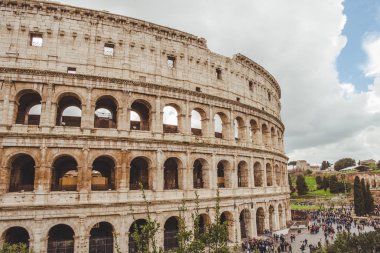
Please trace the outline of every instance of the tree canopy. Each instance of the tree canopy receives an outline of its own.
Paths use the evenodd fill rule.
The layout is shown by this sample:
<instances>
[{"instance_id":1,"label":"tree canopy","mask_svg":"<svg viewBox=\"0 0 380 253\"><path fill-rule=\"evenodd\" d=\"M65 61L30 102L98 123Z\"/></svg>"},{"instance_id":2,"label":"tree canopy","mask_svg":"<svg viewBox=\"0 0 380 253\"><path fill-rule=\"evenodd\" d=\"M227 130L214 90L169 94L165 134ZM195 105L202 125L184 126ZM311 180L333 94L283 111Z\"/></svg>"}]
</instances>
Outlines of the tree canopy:
<instances>
[{"instance_id":1,"label":"tree canopy","mask_svg":"<svg viewBox=\"0 0 380 253\"><path fill-rule=\"evenodd\" d=\"M343 169L351 166L355 166L356 164L355 160L351 158L343 158L334 163L334 169L337 171L339 171Z\"/></svg>"}]
</instances>

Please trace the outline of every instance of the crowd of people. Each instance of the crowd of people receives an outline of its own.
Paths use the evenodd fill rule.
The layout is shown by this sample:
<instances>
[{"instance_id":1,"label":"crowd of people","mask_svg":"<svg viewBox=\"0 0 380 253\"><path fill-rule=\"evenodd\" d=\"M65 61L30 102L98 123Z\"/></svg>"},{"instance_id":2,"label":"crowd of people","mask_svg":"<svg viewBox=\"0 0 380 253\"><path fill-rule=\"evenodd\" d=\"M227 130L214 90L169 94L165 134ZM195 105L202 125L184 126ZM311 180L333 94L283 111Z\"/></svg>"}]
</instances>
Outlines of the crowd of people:
<instances>
[{"instance_id":1,"label":"crowd of people","mask_svg":"<svg viewBox=\"0 0 380 253\"><path fill-rule=\"evenodd\" d=\"M281 253L304 252L308 249L311 253L319 249L325 244L327 245L333 241L337 232L344 232L352 233L352 229L355 228L359 233L364 232L366 228L371 227L374 229L380 229L380 219L372 218L353 217L353 206L348 206L343 208L331 208L327 210L309 211L307 213L308 226L307 226L309 234L319 234L322 232L320 240L316 243L311 243L306 239L302 240L295 250L292 247L296 241L297 234L301 231L292 232L287 235L265 234L265 236L260 239L250 239L243 242L242 247L243 251L247 253ZM380 216L380 205L376 206L374 214Z\"/></svg>"}]
</instances>

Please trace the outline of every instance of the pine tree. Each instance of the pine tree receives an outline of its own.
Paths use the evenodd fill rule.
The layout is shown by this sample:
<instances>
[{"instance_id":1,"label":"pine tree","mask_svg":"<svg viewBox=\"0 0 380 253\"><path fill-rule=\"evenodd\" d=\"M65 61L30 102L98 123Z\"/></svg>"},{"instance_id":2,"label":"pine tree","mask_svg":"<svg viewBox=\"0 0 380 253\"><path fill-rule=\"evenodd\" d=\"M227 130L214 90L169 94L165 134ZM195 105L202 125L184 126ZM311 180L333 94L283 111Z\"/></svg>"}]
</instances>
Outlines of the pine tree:
<instances>
[{"instance_id":1,"label":"pine tree","mask_svg":"<svg viewBox=\"0 0 380 253\"><path fill-rule=\"evenodd\" d=\"M306 195L309 190L307 185L305 181L305 179L302 175L298 175L296 181L297 192L299 196L304 195Z\"/></svg>"},{"instance_id":2,"label":"pine tree","mask_svg":"<svg viewBox=\"0 0 380 253\"><path fill-rule=\"evenodd\" d=\"M323 177L323 187L324 191L327 191L327 189L329 186L329 182L327 177Z\"/></svg>"},{"instance_id":3,"label":"pine tree","mask_svg":"<svg viewBox=\"0 0 380 253\"><path fill-rule=\"evenodd\" d=\"M323 180L321 176L316 176L315 180L316 178L317 189L322 189L323 187Z\"/></svg>"},{"instance_id":4,"label":"pine tree","mask_svg":"<svg viewBox=\"0 0 380 253\"><path fill-rule=\"evenodd\" d=\"M338 185L338 181L336 176L335 175L331 175L333 176L330 176L329 181L330 192L333 193L337 193L339 192Z\"/></svg>"},{"instance_id":5,"label":"pine tree","mask_svg":"<svg viewBox=\"0 0 380 253\"><path fill-rule=\"evenodd\" d=\"M354 182L354 204L355 212L357 216L361 216L364 215L365 212L364 207L364 201L362 189L359 177L357 176L356 175Z\"/></svg>"},{"instance_id":6,"label":"pine tree","mask_svg":"<svg viewBox=\"0 0 380 253\"><path fill-rule=\"evenodd\" d=\"M366 212L367 214L371 214L374 210L374 199L370 190L370 184L367 184L366 187L366 193L365 206Z\"/></svg>"}]
</instances>

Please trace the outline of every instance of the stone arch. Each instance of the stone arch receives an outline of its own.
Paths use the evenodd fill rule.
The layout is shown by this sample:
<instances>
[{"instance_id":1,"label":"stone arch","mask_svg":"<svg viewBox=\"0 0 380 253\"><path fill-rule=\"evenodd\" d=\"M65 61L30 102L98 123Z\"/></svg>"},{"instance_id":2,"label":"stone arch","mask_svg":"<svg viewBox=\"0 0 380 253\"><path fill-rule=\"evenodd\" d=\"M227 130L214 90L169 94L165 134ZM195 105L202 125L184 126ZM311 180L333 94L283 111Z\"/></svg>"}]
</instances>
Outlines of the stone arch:
<instances>
[{"instance_id":1,"label":"stone arch","mask_svg":"<svg viewBox=\"0 0 380 253\"><path fill-rule=\"evenodd\" d=\"M267 163L266 166L266 172L267 182L267 186L273 186L272 168L271 164L269 163Z\"/></svg>"},{"instance_id":2,"label":"stone arch","mask_svg":"<svg viewBox=\"0 0 380 253\"><path fill-rule=\"evenodd\" d=\"M261 128L262 132L262 143L266 146L270 146L270 132L267 125L264 123Z\"/></svg>"},{"instance_id":3,"label":"stone arch","mask_svg":"<svg viewBox=\"0 0 380 253\"><path fill-rule=\"evenodd\" d=\"M277 186L281 186L282 176L281 168L280 168L277 163L274 168L275 174L276 184Z\"/></svg>"},{"instance_id":4,"label":"stone arch","mask_svg":"<svg viewBox=\"0 0 380 253\"><path fill-rule=\"evenodd\" d=\"M181 110L179 106L175 104L171 103L166 105L163 108L163 132L166 133L179 133L180 127L181 129L180 122L180 118Z\"/></svg>"},{"instance_id":5,"label":"stone arch","mask_svg":"<svg viewBox=\"0 0 380 253\"><path fill-rule=\"evenodd\" d=\"M117 117L118 105L117 101L114 97L109 95L105 95L98 98L95 103L94 122L94 128L117 128Z\"/></svg>"},{"instance_id":6,"label":"stone arch","mask_svg":"<svg viewBox=\"0 0 380 253\"><path fill-rule=\"evenodd\" d=\"M73 229L69 226L65 224L59 224L50 228L48 234L48 243L47 252L57 252L74 253L74 242L75 234Z\"/></svg>"},{"instance_id":7,"label":"stone arch","mask_svg":"<svg viewBox=\"0 0 380 253\"><path fill-rule=\"evenodd\" d=\"M58 155L54 161L52 166L52 170L51 191L60 191L64 190L69 191L74 191L77 189L78 177L78 164L75 158L69 155Z\"/></svg>"},{"instance_id":8,"label":"stone arch","mask_svg":"<svg viewBox=\"0 0 380 253\"><path fill-rule=\"evenodd\" d=\"M274 231L275 225L275 216L274 211L275 211L273 206L271 204L268 209L269 219L269 229L270 231Z\"/></svg>"},{"instance_id":9,"label":"stone arch","mask_svg":"<svg viewBox=\"0 0 380 253\"><path fill-rule=\"evenodd\" d=\"M136 99L131 105L130 122L130 129L132 130L136 130L149 131L151 127L151 120L152 108L150 104L150 103L145 100L140 99Z\"/></svg>"},{"instance_id":10,"label":"stone arch","mask_svg":"<svg viewBox=\"0 0 380 253\"><path fill-rule=\"evenodd\" d=\"M12 226L14 227L9 227L9 228L5 230L1 237L1 241L9 245L19 244L23 244L27 246L29 248L30 235L28 231L28 230L23 227L19 226Z\"/></svg>"},{"instance_id":11,"label":"stone arch","mask_svg":"<svg viewBox=\"0 0 380 253\"><path fill-rule=\"evenodd\" d=\"M35 169L36 163L34 159L31 155L23 153L19 153L11 157L8 162L8 166L10 169L8 184L8 192L30 191L34 191L35 177Z\"/></svg>"},{"instance_id":12,"label":"stone arch","mask_svg":"<svg viewBox=\"0 0 380 253\"><path fill-rule=\"evenodd\" d=\"M164 250L167 251L177 248L178 248L178 240L177 236L179 229L179 224L178 217L174 216L168 218L165 223L164 226Z\"/></svg>"},{"instance_id":13,"label":"stone arch","mask_svg":"<svg viewBox=\"0 0 380 253\"><path fill-rule=\"evenodd\" d=\"M206 114L204 110L200 108L194 108L191 112L191 130L192 134L198 136L202 136L206 131L207 126L205 121L206 119Z\"/></svg>"},{"instance_id":14,"label":"stone arch","mask_svg":"<svg viewBox=\"0 0 380 253\"><path fill-rule=\"evenodd\" d=\"M214 115L214 127L215 137L218 138L224 139L228 139L228 118L225 113L219 112Z\"/></svg>"},{"instance_id":15,"label":"stone arch","mask_svg":"<svg viewBox=\"0 0 380 253\"><path fill-rule=\"evenodd\" d=\"M58 126L66 126L79 127L81 126L82 106L82 102L79 97L75 94L69 93L63 93L65 94L61 94L57 103L56 124Z\"/></svg>"},{"instance_id":16,"label":"stone arch","mask_svg":"<svg viewBox=\"0 0 380 253\"><path fill-rule=\"evenodd\" d=\"M243 118L239 116L237 116L234 120L234 137L236 141L243 141L245 138L245 124Z\"/></svg>"},{"instance_id":17,"label":"stone arch","mask_svg":"<svg viewBox=\"0 0 380 253\"><path fill-rule=\"evenodd\" d=\"M262 235L264 234L265 226L265 214L264 209L265 208L259 207L256 212L256 219L257 233L258 235Z\"/></svg>"},{"instance_id":18,"label":"stone arch","mask_svg":"<svg viewBox=\"0 0 380 253\"><path fill-rule=\"evenodd\" d=\"M231 167L230 163L226 160L222 160L218 162L217 167L217 186L220 188L230 188L232 187L231 172Z\"/></svg>"},{"instance_id":19,"label":"stone arch","mask_svg":"<svg viewBox=\"0 0 380 253\"><path fill-rule=\"evenodd\" d=\"M258 141L259 127L256 121L257 120L252 119L250 121L250 136L252 143L256 145L260 144L259 139Z\"/></svg>"},{"instance_id":20,"label":"stone arch","mask_svg":"<svg viewBox=\"0 0 380 253\"><path fill-rule=\"evenodd\" d=\"M264 182L263 178L264 176L264 172L262 167L259 161L254 164L254 186L257 187L262 187L264 186Z\"/></svg>"},{"instance_id":21,"label":"stone arch","mask_svg":"<svg viewBox=\"0 0 380 253\"><path fill-rule=\"evenodd\" d=\"M147 224L147 220L143 219L137 219L139 220L135 220L131 225L129 229L128 238L128 252L131 253L145 252L146 249L147 251L147 244L144 243L149 239L145 238L146 234L143 234L142 231L143 226ZM134 233L138 233L140 235L142 244L139 249L137 241L134 239L133 235Z\"/></svg>"},{"instance_id":22,"label":"stone arch","mask_svg":"<svg viewBox=\"0 0 380 253\"><path fill-rule=\"evenodd\" d=\"M243 209L240 213L239 217L241 240L250 238L252 234L251 233L251 214L249 210L247 209Z\"/></svg>"},{"instance_id":23,"label":"stone arch","mask_svg":"<svg viewBox=\"0 0 380 253\"><path fill-rule=\"evenodd\" d=\"M271 134L271 138L272 148L277 148L277 137L276 132L274 127L271 127L271 132L270 130Z\"/></svg>"},{"instance_id":24,"label":"stone arch","mask_svg":"<svg viewBox=\"0 0 380 253\"><path fill-rule=\"evenodd\" d=\"M209 170L209 166L208 162L204 159L203 158L199 158L194 161L193 166L193 188L196 189L204 188L208 188L210 187Z\"/></svg>"},{"instance_id":25,"label":"stone arch","mask_svg":"<svg viewBox=\"0 0 380 253\"><path fill-rule=\"evenodd\" d=\"M204 213L199 215L198 229L198 233L201 234L203 234L207 232L208 228L211 223L211 221L210 216L206 213ZM194 226L196 225L195 223Z\"/></svg>"},{"instance_id":26,"label":"stone arch","mask_svg":"<svg viewBox=\"0 0 380 253\"><path fill-rule=\"evenodd\" d=\"M135 157L130 163L130 183L129 181L130 186L130 190L140 190L140 186L141 187L146 190L151 189L152 185L151 173L151 169L152 165L150 160L147 157L141 156L137 157Z\"/></svg>"},{"instance_id":27,"label":"stone arch","mask_svg":"<svg viewBox=\"0 0 380 253\"><path fill-rule=\"evenodd\" d=\"M42 99L40 94L36 91L32 90L23 90L18 93L16 97L17 99L17 110L15 122L16 124L31 125L39 125L40 121L41 113L41 103Z\"/></svg>"},{"instance_id":28,"label":"stone arch","mask_svg":"<svg viewBox=\"0 0 380 253\"><path fill-rule=\"evenodd\" d=\"M92 166L91 189L92 190L98 191L107 190L115 190L116 188L116 182L115 184L116 178L115 180L116 166L114 160L108 156L99 156L93 161Z\"/></svg>"},{"instance_id":29,"label":"stone arch","mask_svg":"<svg viewBox=\"0 0 380 253\"><path fill-rule=\"evenodd\" d=\"M96 224L92 227L90 231L89 246L89 252L100 252L113 253L114 245L114 241L113 236L115 231L113 225L107 222L102 221Z\"/></svg>"},{"instance_id":30,"label":"stone arch","mask_svg":"<svg viewBox=\"0 0 380 253\"><path fill-rule=\"evenodd\" d=\"M277 138L278 149L282 149L282 146L283 138L280 130L277 130L277 136L278 140Z\"/></svg>"},{"instance_id":31,"label":"stone arch","mask_svg":"<svg viewBox=\"0 0 380 253\"><path fill-rule=\"evenodd\" d=\"M181 160L175 157L171 157L166 160L164 164L164 190L179 189L180 189L180 171L182 168L182 164Z\"/></svg>"},{"instance_id":32,"label":"stone arch","mask_svg":"<svg viewBox=\"0 0 380 253\"><path fill-rule=\"evenodd\" d=\"M228 240L232 242L233 240L234 242L234 220L233 215L232 213L228 211L225 211L221 213L220 217L220 221L222 224L226 223L227 225Z\"/></svg>"},{"instance_id":33,"label":"stone arch","mask_svg":"<svg viewBox=\"0 0 380 253\"><path fill-rule=\"evenodd\" d=\"M238 187L248 187L249 181L248 179L249 175L248 166L247 162L243 161L239 162L237 171L238 181Z\"/></svg>"}]
</instances>

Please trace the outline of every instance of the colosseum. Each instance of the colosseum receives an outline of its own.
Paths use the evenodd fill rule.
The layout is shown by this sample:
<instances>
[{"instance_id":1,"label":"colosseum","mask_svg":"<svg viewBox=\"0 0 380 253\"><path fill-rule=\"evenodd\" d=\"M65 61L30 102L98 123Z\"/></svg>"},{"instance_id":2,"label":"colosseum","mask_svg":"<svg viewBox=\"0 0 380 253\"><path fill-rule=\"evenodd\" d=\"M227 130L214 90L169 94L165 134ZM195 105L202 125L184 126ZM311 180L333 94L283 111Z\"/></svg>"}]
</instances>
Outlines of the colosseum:
<instances>
[{"instance_id":1,"label":"colosseum","mask_svg":"<svg viewBox=\"0 0 380 253\"><path fill-rule=\"evenodd\" d=\"M158 242L166 251L176 246L176 233L178 229L178 209L183 199L186 203L186 226L194 228L191 216L195 207L195 192L199 193L200 225L203 229L215 218L215 195L220 192L221 220L228 223L228 238L231 243L263 234L265 230L279 231L285 228L290 215L288 177L283 143L284 127L280 117L280 87L272 75L258 64L241 54L236 54L231 58L209 51L205 39L180 31L133 18L46 1L0 0L0 48L0 244L24 242L35 252L101 252L112 253L117 242L122 252L135 252L135 243L131 235L135 224L141 224L146 220L145 203L139 186L143 187L154 219L159 223Z\"/></svg>"}]
</instances>

